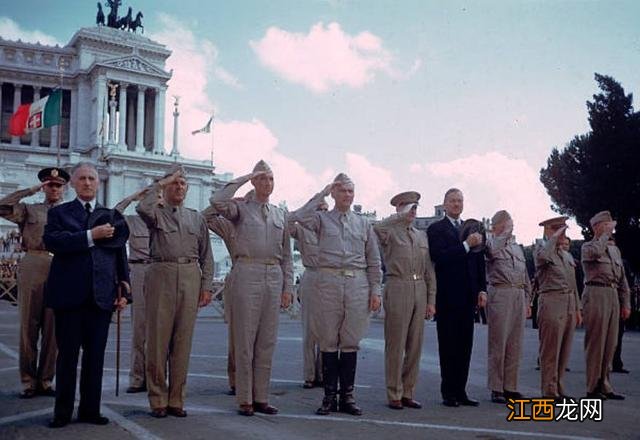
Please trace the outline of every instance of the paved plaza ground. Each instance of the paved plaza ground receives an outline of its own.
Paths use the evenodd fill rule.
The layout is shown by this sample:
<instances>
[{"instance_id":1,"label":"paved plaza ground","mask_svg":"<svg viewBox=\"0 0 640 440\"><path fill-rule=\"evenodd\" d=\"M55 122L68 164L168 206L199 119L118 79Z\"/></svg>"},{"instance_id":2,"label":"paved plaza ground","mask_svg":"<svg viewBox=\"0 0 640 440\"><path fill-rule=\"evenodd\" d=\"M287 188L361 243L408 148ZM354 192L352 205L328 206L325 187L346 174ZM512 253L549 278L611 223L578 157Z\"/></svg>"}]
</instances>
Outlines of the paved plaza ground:
<instances>
[{"instance_id":1,"label":"paved plaza ground","mask_svg":"<svg viewBox=\"0 0 640 440\"><path fill-rule=\"evenodd\" d=\"M277 416L257 415L251 418L236 415L236 398L226 395L226 326L212 308L202 311L197 323L188 381L187 418L154 419L148 415L148 402L145 394L126 395L130 340L130 322L125 318L122 333L123 355L119 397L115 396L115 326L112 326L106 356L102 411L112 422L104 427L73 423L62 429L51 430L46 425L52 414L53 398L42 397L26 400L18 399L20 388L17 369L18 327L17 308L4 301L0 303L0 439L119 439L295 439L387 439L391 438L434 439L587 439L640 439L640 333L625 333L623 356L626 367L633 371L628 375L613 374L612 379L615 389L626 394L627 400L620 402L604 401L602 421L506 421L509 411L505 405L491 404L486 386L486 326L476 325L474 349L468 390L470 395L480 400L479 408L446 408L441 403L439 388L440 383L435 322L427 322L417 397L424 405L422 410L407 409L396 411L387 408L384 381L384 345L382 320L374 319L359 354L356 397L364 412L362 418L339 414L326 417L316 416L315 411L322 398L322 389L302 389L301 325L299 321L282 313L272 378L270 402L281 409ZM531 397L539 394L539 371L535 370L538 345L536 332L528 321L520 377L521 391ZM583 329L576 332L566 385L570 393L578 397L584 395L585 371L583 348Z\"/></svg>"}]
</instances>

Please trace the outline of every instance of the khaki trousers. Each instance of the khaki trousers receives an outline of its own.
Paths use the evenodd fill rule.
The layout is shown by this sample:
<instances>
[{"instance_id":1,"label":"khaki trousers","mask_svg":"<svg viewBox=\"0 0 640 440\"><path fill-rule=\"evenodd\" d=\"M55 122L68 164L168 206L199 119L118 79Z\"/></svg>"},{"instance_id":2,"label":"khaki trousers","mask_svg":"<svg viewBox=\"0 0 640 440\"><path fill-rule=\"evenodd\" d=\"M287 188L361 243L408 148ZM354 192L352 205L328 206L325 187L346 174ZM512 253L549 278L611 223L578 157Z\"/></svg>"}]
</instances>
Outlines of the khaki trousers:
<instances>
[{"instance_id":1,"label":"khaki trousers","mask_svg":"<svg viewBox=\"0 0 640 440\"><path fill-rule=\"evenodd\" d=\"M183 408L186 394L186 382L193 335L198 308L198 301L201 288L200 283L201 273L197 263L183 264L161 262L151 264L146 273L144 289L146 302L146 377L149 401L152 408L162 408L168 406ZM167 365L169 370L168 385L167 381Z\"/></svg>"},{"instance_id":2,"label":"khaki trousers","mask_svg":"<svg viewBox=\"0 0 640 440\"><path fill-rule=\"evenodd\" d=\"M235 374L236 388L236 397L239 404L250 404L254 402L267 403L273 356L277 339L277 331L280 305L283 288L283 276L280 266L237 261L234 266L235 274L231 280L232 320L236 370Z\"/></svg>"},{"instance_id":3,"label":"khaki trousers","mask_svg":"<svg viewBox=\"0 0 640 440\"><path fill-rule=\"evenodd\" d=\"M399 400L405 398L413 399L419 372L423 338L424 324L427 301L427 294L425 281L402 280L390 276L385 284L384 301L385 319L384 323L385 345L385 375L388 400Z\"/></svg>"},{"instance_id":4,"label":"khaki trousers","mask_svg":"<svg viewBox=\"0 0 640 440\"><path fill-rule=\"evenodd\" d=\"M349 277L319 270L316 293L317 298L313 300L314 308L312 312L312 324L318 336L321 352L335 352L339 350L345 352L356 352L359 348L359 343L366 333L369 322L369 286L365 271L355 271L355 276Z\"/></svg>"},{"instance_id":5,"label":"khaki trousers","mask_svg":"<svg viewBox=\"0 0 640 440\"><path fill-rule=\"evenodd\" d=\"M488 386L490 390L499 392L508 391L517 392L519 366L521 357L526 314L525 307L525 294L523 289L491 286L488 289L487 318L488 324Z\"/></svg>"},{"instance_id":6,"label":"khaki trousers","mask_svg":"<svg viewBox=\"0 0 640 440\"><path fill-rule=\"evenodd\" d=\"M607 287L586 286L582 296L583 308L583 320L585 328L585 338L584 342L586 362L587 392L597 392L608 393L613 392L609 377L616 348L619 328L620 310L619 300L616 289Z\"/></svg>"},{"instance_id":7,"label":"khaki trousers","mask_svg":"<svg viewBox=\"0 0 640 440\"><path fill-rule=\"evenodd\" d=\"M566 394L562 381L569 359L572 340L575 331L576 321L576 305L574 293L544 293L539 296L539 303L538 316L540 345L539 350L541 377L541 389L543 397L558 397Z\"/></svg>"},{"instance_id":8,"label":"khaki trousers","mask_svg":"<svg viewBox=\"0 0 640 440\"><path fill-rule=\"evenodd\" d=\"M45 389L51 386L55 372L57 349L55 334L54 315L52 309L45 307L44 302L44 285L48 276L51 260L49 255L43 255L27 253L19 263L17 276L18 296L18 303L20 319L19 350L19 363L20 377L23 387L35 389L39 387ZM40 338L40 352L38 357L38 342Z\"/></svg>"},{"instance_id":9,"label":"khaki trousers","mask_svg":"<svg viewBox=\"0 0 640 440\"><path fill-rule=\"evenodd\" d=\"M313 297L315 293L314 286L317 273L314 269L306 268L299 283L298 293L301 303L302 312L301 316L302 330L303 362L303 381L322 381L322 362L316 334L311 321L311 312L313 308Z\"/></svg>"},{"instance_id":10,"label":"khaki trousers","mask_svg":"<svg viewBox=\"0 0 640 440\"><path fill-rule=\"evenodd\" d=\"M233 272L232 270L226 278L223 292L224 304L224 318L228 328L228 339L227 368L228 382L230 388L235 388L235 373L236 369L235 364L234 339L232 320L232 304L230 282Z\"/></svg>"},{"instance_id":11,"label":"khaki trousers","mask_svg":"<svg viewBox=\"0 0 640 440\"><path fill-rule=\"evenodd\" d=\"M145 378L146 374L145 365L145 333L146 329L145 314L144 280L145 274L150 264L130 263L130 277L133 301L131 311L131 318L132 334L129 379L129 386L134 387L142 387L146 383Z\"/></svg>"}]
</instances>

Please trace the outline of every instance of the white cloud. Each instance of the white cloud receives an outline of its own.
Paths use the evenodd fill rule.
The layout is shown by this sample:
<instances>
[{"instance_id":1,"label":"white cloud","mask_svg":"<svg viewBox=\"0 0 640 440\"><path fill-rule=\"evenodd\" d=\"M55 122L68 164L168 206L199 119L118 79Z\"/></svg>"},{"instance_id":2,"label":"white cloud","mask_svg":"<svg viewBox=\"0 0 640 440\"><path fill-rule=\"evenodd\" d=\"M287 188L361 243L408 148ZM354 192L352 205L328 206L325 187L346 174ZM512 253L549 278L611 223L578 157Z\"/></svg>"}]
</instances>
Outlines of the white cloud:
<instances>
[{"instance_id":1,"label":"white cloud","mask_svg":"<svg viewBox=\"0 0 640 440\"><path fill-rule=\"evenodd\" d=\"M53 46L58 45L62 46L64 44L61 43L54 37L37 30L33 31L22 29L18 23L7 17L0 17L0 36L2 39L15 41L19 40L30 43L38 43L45 45L49 45Z\"/></svg>"},{"instance_id":2,"label":"white cloud","mask_svg":"<svg viewBox=\"0 0 640 440\"><path fill-rule=\"evenodd\" d=\"M398 192L397 182L394 178L391 171L380 166L373 164L365 157L361 155L353 153L345 153L346 173L351 177L355 184L355 203L361 204L365 210L371 210L375 209L379 212L386 212L390 209L384 209L393 195Z\"/></svg>"},{"instance_id":3,"label":"white cloud","mask_svg":"<svg viewBox=\"0 0 640 440\"><path fill-rule=\"evenodd\" d=\"M315 93L323 93L336 86L348 86L354 88L359 88L373 81L376 74L382 72L397 79L402 79L412 75L421 67L421 60L416 60L408 73L399 72L392 67L393 58L391 52L384 47L381 38L370 32L364 31L356 35L351 35L343 31L339 23L333 22L325 26L321 21L311 27L307 34L290 32L274 26L269 28L262 39L258 41L251 41L250 45L258 56L262 64L289 81L303 85Z\"/></svg>"}]
</instances>

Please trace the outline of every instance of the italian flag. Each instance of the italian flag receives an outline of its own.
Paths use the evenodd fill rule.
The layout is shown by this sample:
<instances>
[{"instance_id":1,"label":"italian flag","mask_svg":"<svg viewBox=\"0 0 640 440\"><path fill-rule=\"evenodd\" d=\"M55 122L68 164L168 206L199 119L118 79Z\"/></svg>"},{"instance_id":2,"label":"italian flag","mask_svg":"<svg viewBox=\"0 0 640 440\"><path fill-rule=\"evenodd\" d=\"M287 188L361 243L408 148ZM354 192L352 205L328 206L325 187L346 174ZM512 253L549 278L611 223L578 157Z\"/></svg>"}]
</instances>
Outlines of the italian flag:
<instances>
[{"instance_id":1,"label":"italian flag","mask_svg":"<svg viewBox=\"0 0 640 440\"><path fill-rule=\"evenodd\" d=\"M37 101L30 104L24 104L18 107L17 111L11 117L9 123L9 134L13 136L21 136L28 133L60 124L61 120L61 114L60 107L62 95L61 90L58 89L51 92L51 94Z\"/></svg>"}]
</instances>

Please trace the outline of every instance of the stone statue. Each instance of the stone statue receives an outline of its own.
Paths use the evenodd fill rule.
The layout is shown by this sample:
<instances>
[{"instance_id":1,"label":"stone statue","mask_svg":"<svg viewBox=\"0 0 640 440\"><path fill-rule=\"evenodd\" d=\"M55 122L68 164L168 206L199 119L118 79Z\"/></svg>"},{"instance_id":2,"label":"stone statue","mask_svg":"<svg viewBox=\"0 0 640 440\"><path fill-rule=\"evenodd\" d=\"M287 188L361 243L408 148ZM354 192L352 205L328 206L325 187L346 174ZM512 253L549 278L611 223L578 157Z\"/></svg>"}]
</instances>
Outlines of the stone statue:
<instances>
[{"instance_id":1,"label":"stone statue","mask_svg":"<svg viewBox=\"0 0 640 440\"><path fill-rule=\"evenodd\" d=\"M122 0L107 0L107 3L111 10L107 18L107 27L118 28L118 7L122 4Z\"/></svg>"},{"instance_id":2,"label":"stone statue","mask_svg":"<svg viewBox=\"0 0 640 440\"><path fill-rule=\"evenodd\" d=\"M119 84L118 84L110 82L106 85L108 85L110 91L109 94L112 99L115 100L117 89L119 86Z\"/></svg>"},{"instance_id":3,"label":"stone statue","mask_svg":"<svg viewBox=\"0 0 640 440\"><path fill-rule=\"evenodd\" d=\"M105 16L102 7L102 5L99 1L97 4L98 10L96 17L96 25L100 26L104 26L105 24Z\"/></svg>"},{"instance_id":4,"label":"stone statue","mask_svg":"<svg viewBox=\"0 0 640 440\"><path fill-rule=\"evenodd\" d=\"M118 28L122 30L127 30L130 26L132 19L132 8L130 7L129 6L127 15L117 20L117 24L116 28Z\"/></svg>"},{"instance_id":5,"label":"stone statue","mask_svg":"<svg viewBox=\"0 0 640 440\"><path fill-rule=\"evenodd\" d=\"M135 33L137 29L138 28L142 28L141 33L145 34L144 33L144 27L142 23L142 18L144 18L142 11L139 11L136 15L135 19L130 22L129 26L129 30L133 31Z\"/></svg>"}]
</instances>

